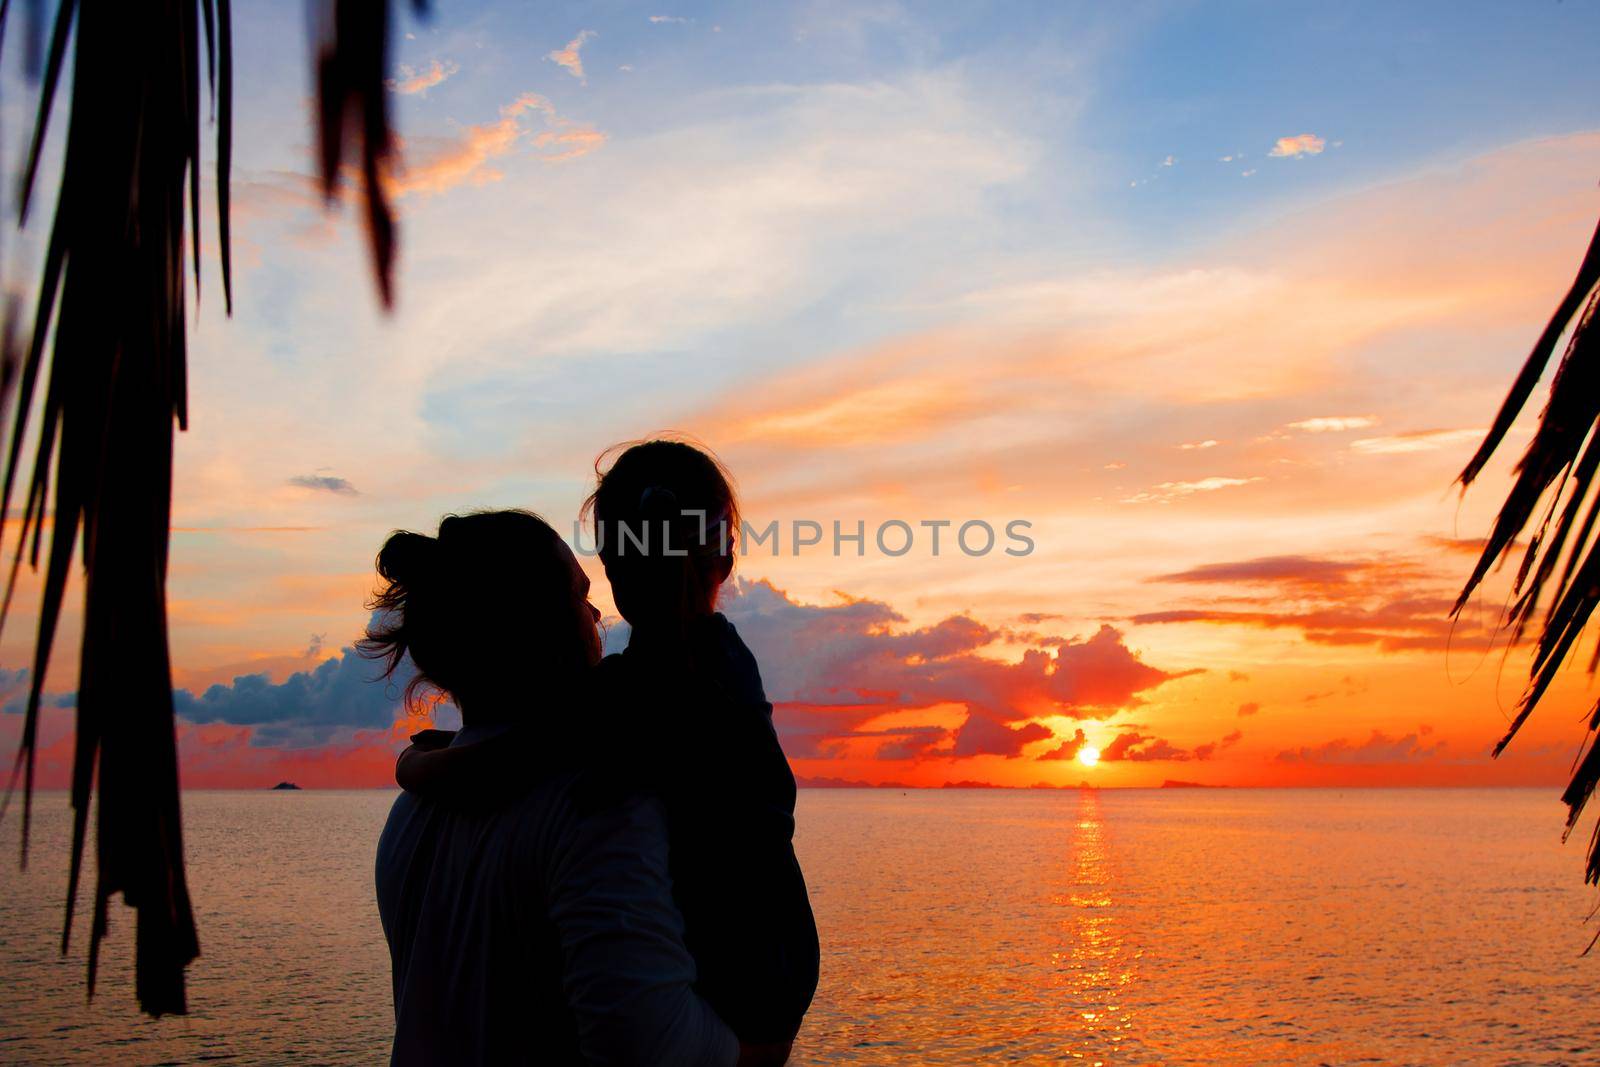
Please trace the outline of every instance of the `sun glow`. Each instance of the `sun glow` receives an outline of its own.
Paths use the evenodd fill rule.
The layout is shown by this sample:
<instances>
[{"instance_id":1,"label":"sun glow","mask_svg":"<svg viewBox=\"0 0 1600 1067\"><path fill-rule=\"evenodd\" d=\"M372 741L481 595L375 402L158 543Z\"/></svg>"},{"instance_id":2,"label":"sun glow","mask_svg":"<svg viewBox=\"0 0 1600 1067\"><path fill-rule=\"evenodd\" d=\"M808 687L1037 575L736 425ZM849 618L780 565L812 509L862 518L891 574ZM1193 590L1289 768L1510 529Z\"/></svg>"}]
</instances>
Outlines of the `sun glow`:
<instances>
[{"instance_id":1,"label":"sun glow","mask_svg":"<svg viewBox=\"0 0 1600 1067\"><path fill-rule=\"evenodd\" d=\"M1086 767L1094 767L1100 761L1100 749L1090 746L1084 746L1079 751L1077 755L1077 760Z\"/></svg>"}]
</instances>

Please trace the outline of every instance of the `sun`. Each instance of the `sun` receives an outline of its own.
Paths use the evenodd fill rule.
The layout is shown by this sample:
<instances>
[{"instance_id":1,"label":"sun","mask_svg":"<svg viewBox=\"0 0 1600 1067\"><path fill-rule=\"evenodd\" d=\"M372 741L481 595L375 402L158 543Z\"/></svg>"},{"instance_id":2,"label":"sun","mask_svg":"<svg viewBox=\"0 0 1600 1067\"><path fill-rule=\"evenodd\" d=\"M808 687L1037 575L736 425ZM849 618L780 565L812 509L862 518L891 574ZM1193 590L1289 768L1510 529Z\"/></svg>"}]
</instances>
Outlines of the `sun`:
<instances>
[{"instance_id":1,"label":"sun","mask_svg":"<svg viewBox=\"0 0 1600 1067\"><path fill-rule=\"evenodd\" d=\"M1091 746L1085 746L1079 749L1077 756L1077 760L1086 767L1094 767L1099 762L1101 754L1099 749Z\"/></svg>"}]
</instances>

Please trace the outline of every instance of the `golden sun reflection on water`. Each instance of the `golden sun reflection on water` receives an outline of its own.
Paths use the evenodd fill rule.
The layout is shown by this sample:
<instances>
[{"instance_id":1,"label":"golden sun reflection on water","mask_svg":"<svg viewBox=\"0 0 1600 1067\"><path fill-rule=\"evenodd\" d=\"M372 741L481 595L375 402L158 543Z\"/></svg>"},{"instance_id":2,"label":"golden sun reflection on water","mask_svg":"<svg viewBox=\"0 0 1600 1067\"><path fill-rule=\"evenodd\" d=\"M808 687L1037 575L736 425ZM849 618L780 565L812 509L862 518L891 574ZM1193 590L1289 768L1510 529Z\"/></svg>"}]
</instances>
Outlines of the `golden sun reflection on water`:
<instances>
[{"instance_id":1,"label":"golden sun reflection on water","mask_svg":"<svg viewBox=\"0 0 1600 1067\"><path fill-rule=\"evenodd\" d=\"M1099 1050L1114 1050L1134 1025L1132 1012L1126 1008L1128 990L1137 980L1138 950L1129 944L1113 904L1114 869L1097 791L1081 790L1067 848L1066 889L1055 901L1067 913L1057 920L1067 942L1064 948L1051 953L1063 985L1064 1013L1076 1009L1075 1028L1085 1048L1070 1051L1073 1058L1099 1064Z\"/></svg>"}]
</instances>

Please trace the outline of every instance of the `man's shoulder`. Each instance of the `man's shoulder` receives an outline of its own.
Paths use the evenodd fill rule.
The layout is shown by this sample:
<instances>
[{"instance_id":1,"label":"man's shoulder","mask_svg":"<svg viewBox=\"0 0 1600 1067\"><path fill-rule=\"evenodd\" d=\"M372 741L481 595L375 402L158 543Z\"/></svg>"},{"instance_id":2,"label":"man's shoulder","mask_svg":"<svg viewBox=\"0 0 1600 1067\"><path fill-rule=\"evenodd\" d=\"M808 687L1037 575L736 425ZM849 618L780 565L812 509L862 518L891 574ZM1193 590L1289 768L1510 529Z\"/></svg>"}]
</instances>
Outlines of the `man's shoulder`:
<instances>
[{"instance_id":1,"label":"man's shoulder","mask_svg":"<svg viewBox=\"0 0 1600 1067\"><path fill-rule=\"evenodd\" d=\"M436 796L401 790L391 807L382 840L412 836L431 826L442 832L462 831L477 834L496 831L507 832L533 829L543 823L569 817L580 803L586 771L576 768L543 771L511 788L496 791L486 790L483 796L462 797L451 794Z\"/></svg>"},{"instance_id":2,"label":"man's shoulder","mask_svg":"<svg viewBox=\"0 0 1600 1067\"><path fill-rule=\"evenodd\" d=\"M578 869L586 868L599 856L631 855L638 861L649 862L649 855L666 856L667 815L661 800L651 792L628 785L618 775L584 772L572 775L561 790L550 795L548 805L525 824L524 855L530 865L559 880Z\"/></svg>"},{"instance_id":3,"label":"man's shoulder","mask_svg":"<svg viewBox=\"0 0 1600 1067\"><path fill-rule=\"evenodd\" d=\"M519 876L542 880L580 840L597 832L590 824L597 818L611 818L626 805L623 798L606 798L611 802L599 803L581 771L549 774L515 796L491 806L461 806L402 791L393 804L377 850L376 863L379 880L401 878L424 855L431 866L441 862L473 868L492 867L523 872Z\"/></svg>"},{"instance_id":4,"label":"man's shoulder","mask_svg":"<svg viewBox=\"0 0 1600 1067\"><path fill-rule=\"evenodd\" d=\"M664 808L651 783L638 781L622 766L589 766L562 772L547 779L502 810L500 818L526 835L543 833L556 838L566 837L591 825L648 827L664 823Z\"/></svg>"}]
</instances>

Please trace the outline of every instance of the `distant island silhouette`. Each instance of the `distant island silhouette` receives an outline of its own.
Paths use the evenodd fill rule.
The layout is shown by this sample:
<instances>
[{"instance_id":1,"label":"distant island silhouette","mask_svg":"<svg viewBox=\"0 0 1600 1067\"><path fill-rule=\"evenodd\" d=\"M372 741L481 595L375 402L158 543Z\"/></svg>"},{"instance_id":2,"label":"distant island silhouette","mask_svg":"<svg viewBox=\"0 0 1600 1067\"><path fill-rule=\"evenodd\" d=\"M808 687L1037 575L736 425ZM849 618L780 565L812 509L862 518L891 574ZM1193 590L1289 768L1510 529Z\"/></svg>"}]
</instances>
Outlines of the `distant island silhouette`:
<instances>
[{"instance_id":1,"label":"distant island silhouette","mask_svg":"<svg viewBox=\"0 0 1600 1067\"><path fill-rule=\"evenodd\" d=\"M290 781L285 780L280 782L271 788L273 790L292 790L296 791L301 790L301 787Z\"/></svg>"}]
</instances>

